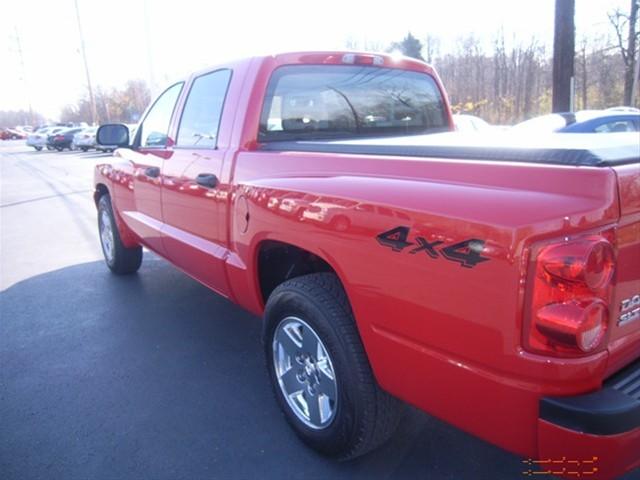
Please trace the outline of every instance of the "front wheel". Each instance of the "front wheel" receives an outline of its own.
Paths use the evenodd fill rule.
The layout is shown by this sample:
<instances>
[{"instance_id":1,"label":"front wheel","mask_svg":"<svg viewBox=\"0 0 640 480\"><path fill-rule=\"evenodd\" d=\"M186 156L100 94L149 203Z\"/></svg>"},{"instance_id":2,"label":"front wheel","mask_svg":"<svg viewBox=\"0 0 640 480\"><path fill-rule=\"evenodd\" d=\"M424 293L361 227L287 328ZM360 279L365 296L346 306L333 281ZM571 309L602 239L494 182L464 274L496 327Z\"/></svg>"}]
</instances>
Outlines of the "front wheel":
<instances>
[{"instance_id":1,"label":"front wheel","mask_svg":"<svg viewBox=\"0 0 640 480\"><path fill-rule=\"evenodd\" d=\"M101 244L106 264L114 274L130 274L136 272L141 265L143 252L142 247L138 246L130 248L125 247L121 240L115 219L109 195L107 194L101 197L98 203L98 224Z\"/></svg>"},{"instance_id":2,"label":"front wheel","mask_svg":"<svg viewBox=\"0 0 640 480\"><path fill-rule=\"evenodd\" d=\"M374 378L345 293L337 277L328 273L317 273L294 278L278 286L270 296L265 309L264 337L267 366L277 400L287 420L302 440L321 453L342 459L354 458L374 449L388 439L395 430L401 415L401 404L378 386Z\"/></svg>"},{"instance_id":3,"label":"front wheel","mask_svg":"<svg viewBox=\"0 0 640 480\"><path fill-rule=\"evenodd\" d=\"M35 146L37 147L34 147L36 151L40 151L44 148L40 146Z\"/></svg>"}]
</instances>

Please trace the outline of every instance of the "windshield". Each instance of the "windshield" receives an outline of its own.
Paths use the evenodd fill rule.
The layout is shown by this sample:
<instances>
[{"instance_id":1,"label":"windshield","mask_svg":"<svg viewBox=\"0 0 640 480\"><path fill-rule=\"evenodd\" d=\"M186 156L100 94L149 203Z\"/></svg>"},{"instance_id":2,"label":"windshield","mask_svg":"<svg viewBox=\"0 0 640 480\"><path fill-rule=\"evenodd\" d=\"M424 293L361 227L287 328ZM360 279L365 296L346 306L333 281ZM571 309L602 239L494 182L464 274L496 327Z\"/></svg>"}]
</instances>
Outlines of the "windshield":
<instances>
[{"instance_id":1,"label":"windshield","mask_svg":"<svg viewBox=\"0 0 640 480\"><path fill-rule=\"evenodd\" d=\"M285 66L275 71L269 83L261 116L259 141L324 139L331 138L349 138L365 136L395 136L413 134L421 134L449 129L442 97L432 77L427 74L404 70L364 66Z\"/></svg>"}]
</instances>

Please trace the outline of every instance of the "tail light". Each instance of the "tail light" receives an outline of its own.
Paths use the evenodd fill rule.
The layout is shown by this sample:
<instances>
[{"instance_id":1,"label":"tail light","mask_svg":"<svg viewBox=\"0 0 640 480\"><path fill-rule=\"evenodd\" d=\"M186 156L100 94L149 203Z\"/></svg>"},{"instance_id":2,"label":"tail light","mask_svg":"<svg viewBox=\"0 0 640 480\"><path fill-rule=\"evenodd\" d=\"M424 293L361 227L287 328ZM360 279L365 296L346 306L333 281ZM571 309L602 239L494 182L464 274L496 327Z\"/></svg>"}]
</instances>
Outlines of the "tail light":
<instances>
[{"instance_id":1,"label":"tail light","mask_svg":"<svg viewBox=\"0 0 640 480\"><path fill-rule=\"evenodd\" d=\"M604 348L604 341L608 326L608 307L615 268L615 251L605 236L593 235L575 240L552 244L538 250L533 266L533 290L531 295L530 308L524 331L524 344L526 349L538 353L559 356L578 356L596 352Z\"/></svg>"}]
</instances>

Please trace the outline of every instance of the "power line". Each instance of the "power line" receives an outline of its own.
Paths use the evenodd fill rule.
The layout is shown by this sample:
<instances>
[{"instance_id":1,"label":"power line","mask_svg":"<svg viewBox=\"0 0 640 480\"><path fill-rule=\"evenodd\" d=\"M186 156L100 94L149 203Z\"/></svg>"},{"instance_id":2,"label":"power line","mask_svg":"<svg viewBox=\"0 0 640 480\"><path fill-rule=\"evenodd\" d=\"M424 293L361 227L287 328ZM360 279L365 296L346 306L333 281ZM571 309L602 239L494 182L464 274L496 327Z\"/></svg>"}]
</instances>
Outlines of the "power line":
<instances>
[{"instance_id":1,"label":"power line","mask_svg":"<svg viewBox=\"0 0 640 480\"><path fill-rule=\"evenodd\" d=\"M24 61L24 59L19 32L17 26L14 27L15 33L15 38L17 50L18 55L22 74L22 79L24 83L27 96L28 105L29 109L29 120L31 125L35 127L35 121L32 107L30 86L26 75L26 71Z\"/></svg>"}]
</instances>

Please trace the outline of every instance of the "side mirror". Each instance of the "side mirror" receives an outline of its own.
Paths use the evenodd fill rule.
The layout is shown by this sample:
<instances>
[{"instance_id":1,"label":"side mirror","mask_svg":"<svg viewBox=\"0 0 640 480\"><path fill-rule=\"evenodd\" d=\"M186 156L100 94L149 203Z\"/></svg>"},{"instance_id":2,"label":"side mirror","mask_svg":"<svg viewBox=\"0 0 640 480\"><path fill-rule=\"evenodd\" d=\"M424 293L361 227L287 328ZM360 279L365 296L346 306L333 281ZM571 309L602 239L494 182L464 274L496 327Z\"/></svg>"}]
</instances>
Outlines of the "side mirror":
<instances>
[{"instance_id":1,"label":"side mirror","mask_svg":"<svg viewBox=\"0 0 640 480\"><path fill-rule=\"evenodd\" d=\"M113 147L129 147L130 142L129 135L129 130L127 126L123 124L106 124L99 127L97 131L96 139L98 144Z\"/></svg>"}]
</instances>

